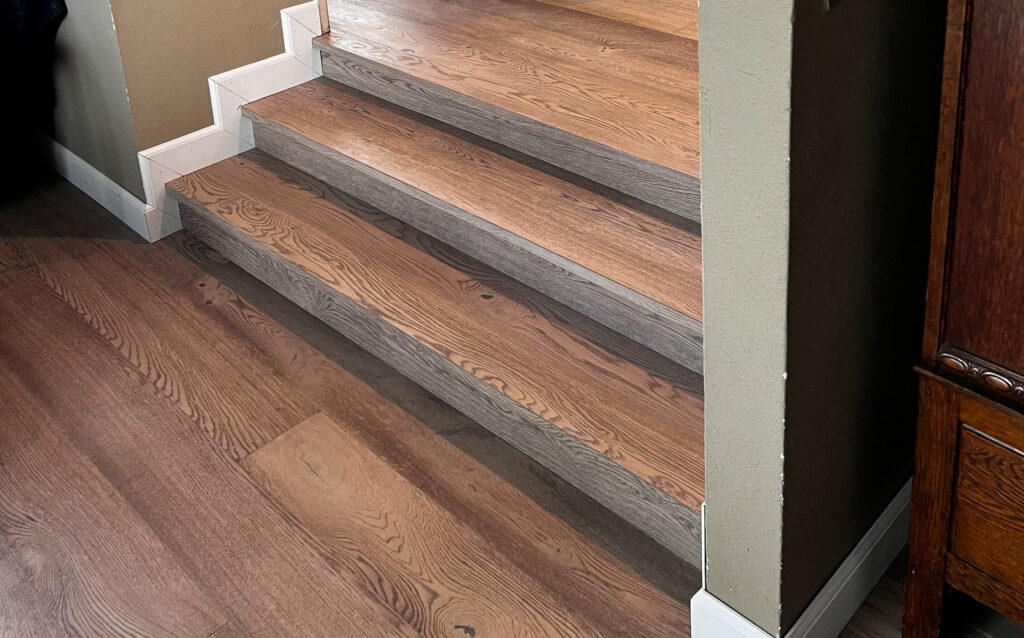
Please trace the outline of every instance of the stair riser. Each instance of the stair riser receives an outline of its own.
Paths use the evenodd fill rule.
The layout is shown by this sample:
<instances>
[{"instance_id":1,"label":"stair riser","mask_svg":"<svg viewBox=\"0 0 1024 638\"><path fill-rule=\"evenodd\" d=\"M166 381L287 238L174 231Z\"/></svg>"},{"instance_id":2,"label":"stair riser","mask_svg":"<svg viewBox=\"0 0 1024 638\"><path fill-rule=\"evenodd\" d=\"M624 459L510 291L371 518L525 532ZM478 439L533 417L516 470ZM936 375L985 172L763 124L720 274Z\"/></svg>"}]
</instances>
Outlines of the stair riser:
<instances>
[{"instance_id":1,"label":"stair riser","mask_svg":"<svg viewBox=\"0 0 1024 638\"><path fill-rule=\"evenodd\" d=\"M700 194L699 179L613 149L489 104L315 41L321 51L324 75L341 83L493 141L660 207L695 222L700 222Z\"/></svg>"},{"instance_id":2,"label":"stair riser","mask_svg":"<svg viewBox=\"0 0 1024 638\"><path fill-rule=\"evenodd\" d=\"M628 521L689 563L698 565L700 555L700 522L699 515L596 451L587 447L428 347L395 328L354 301L342 295L288 260L268 253L254 240L217 217L186 201L181 206L182 223L187 231L263 282L525 453Z\"/></svg>"},{"instance_id":3,"label":"stair riser","mask_svg":"<svg viewBox=\"0 0 1024 638\"><path fill-rule=\"evenodd\" d=\"M246 114L252 119L257 147L335 187L351 194L443 241L563 303L633 340L702 375L702 327L699 322L564 258L520 238L450 204L400 182L344 155L328 149L258 115Z\"/></svg>"}]
</instances>

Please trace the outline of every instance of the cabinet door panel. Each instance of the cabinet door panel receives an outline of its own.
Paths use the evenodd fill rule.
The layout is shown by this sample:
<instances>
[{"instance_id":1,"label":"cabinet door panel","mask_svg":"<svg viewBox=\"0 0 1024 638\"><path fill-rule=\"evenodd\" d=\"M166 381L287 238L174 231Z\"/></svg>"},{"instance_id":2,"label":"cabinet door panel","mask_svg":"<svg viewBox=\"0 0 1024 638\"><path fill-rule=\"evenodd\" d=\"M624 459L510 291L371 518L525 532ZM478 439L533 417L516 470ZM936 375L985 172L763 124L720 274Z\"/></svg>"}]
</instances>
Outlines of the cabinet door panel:
<instances>
[{"instance_id":1,"label":"cabinet door panel","mask_svg":"<svg viewBox=\"0 0 1024 638\"><path fill-rule=\"evenodd\" d=\"M1024 185L1024 0L974 0L966 65L959 158L959 178L955 195L954 238L951 256L945 336L946 343L1015 372L1024 373Z\"/></svg>"}]
</instances>

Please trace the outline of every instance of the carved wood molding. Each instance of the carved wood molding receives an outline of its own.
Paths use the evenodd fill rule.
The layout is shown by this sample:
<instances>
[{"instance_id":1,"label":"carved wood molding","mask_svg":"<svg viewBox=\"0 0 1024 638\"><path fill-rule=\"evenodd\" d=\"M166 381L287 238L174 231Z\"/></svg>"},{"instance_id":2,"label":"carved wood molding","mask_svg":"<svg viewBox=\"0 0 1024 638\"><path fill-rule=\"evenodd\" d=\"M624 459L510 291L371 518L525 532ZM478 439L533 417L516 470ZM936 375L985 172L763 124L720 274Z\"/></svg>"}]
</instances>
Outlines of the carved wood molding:
<instances>
[{"instance_id":1,"label":"carved wood molding","mask_svg":"<svg viewBox=\"0 0 1024 638\"><path fill-rule=\"evenodd\" d=\"M938 364L989 389L1019 401L1024 401L1024 377L970 354L948 346L943 346L939 351Z\"/></svg>"}]
</instances>

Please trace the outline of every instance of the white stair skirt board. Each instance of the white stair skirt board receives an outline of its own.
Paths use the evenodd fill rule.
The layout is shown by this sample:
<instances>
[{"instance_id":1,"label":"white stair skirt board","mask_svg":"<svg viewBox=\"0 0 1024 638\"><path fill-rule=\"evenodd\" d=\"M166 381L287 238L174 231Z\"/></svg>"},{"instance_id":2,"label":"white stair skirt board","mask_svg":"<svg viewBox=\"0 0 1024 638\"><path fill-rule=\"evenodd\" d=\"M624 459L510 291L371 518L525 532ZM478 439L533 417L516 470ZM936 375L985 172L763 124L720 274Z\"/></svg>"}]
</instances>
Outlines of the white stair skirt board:
<instances>
[{"instance_id":1,"label":"white stair skirt board","mask_svg":"<svg viewBox=\"0 0 1024 638\"><path fill-rule=\"evenodd\" d=\"M909 510L912 480L905 484L787 633L785 638L835 638L847 624L907 542L909 529ZM704 589L691 600L692 638L772 638L771 634L765 631Z\"/></svg>"},{"instance_id":2,"label":"white stair skirt board","mask_svg":"<svg viewBox=\"0 0 1024 638\"><path fill-rule=\"evenodd\" d=\"M214 121L213 125L140 152L139 160L147 204L173 219L175 223L160 228L158 233L146 237L151 241L156 241L180 229L180 216L176 200L166 195L166 183L253 148L254 144L251 122L241 117L241 106L321 76L320 55L313 49L312 40L322 33L318 3L314 0L281 10L281 22L285 48L284 53L208 78Z\"/></svg>"}]
</instances>

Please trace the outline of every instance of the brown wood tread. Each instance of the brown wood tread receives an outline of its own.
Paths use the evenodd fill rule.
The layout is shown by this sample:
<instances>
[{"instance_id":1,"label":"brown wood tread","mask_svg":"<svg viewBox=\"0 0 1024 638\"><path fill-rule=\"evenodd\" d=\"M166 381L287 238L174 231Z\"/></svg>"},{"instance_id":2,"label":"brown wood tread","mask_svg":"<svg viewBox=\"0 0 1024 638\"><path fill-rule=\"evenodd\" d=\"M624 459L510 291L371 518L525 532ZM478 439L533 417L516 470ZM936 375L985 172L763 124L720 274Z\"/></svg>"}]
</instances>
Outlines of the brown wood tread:
<instances>
[{"instance_id":1,"label":"brown wood tread","mask_svg":"<svg viewBox=\"0 0 1024 638\"><path fill-rule=\"evenodd\" d=\"M331 32L313 41L322 54L324 74L332 79L520 151L693 220L699 220L699 126L697 76L696 3L686 0L678 12L660 10L650 23L608 1L579 4L570 0L543 2L535 0L328 0ZM666 32L677 19L679 35Z\"/></svg>"},{"instance_id":2,"label":"brown wood tread","mask_svg":"<svg viewBox=\"0 0 1024 638\"><path fill-rule=\"evenodd\" d=\"M253 121L257 146L291 164L452 245L693 370L702 371L701 237L665 220L647 214L412 118L376 101L372 102L329 80L319 79L300 85L243 107Z\"/></svg>"},{"instance_id":3,"label":"brown wood tread","mask_svg":"<svg viewBox=\"0 0 1024 638\"><path fill-rule=\"evenodd\" d=\"M238 265L441 398L525 452L689 562L700 561L699 508L703 498L703 409L700 377L689 371L399 221L257 150L182 177L167 186L181 203L184 228Z\"/></svg>"}]
</instances>

